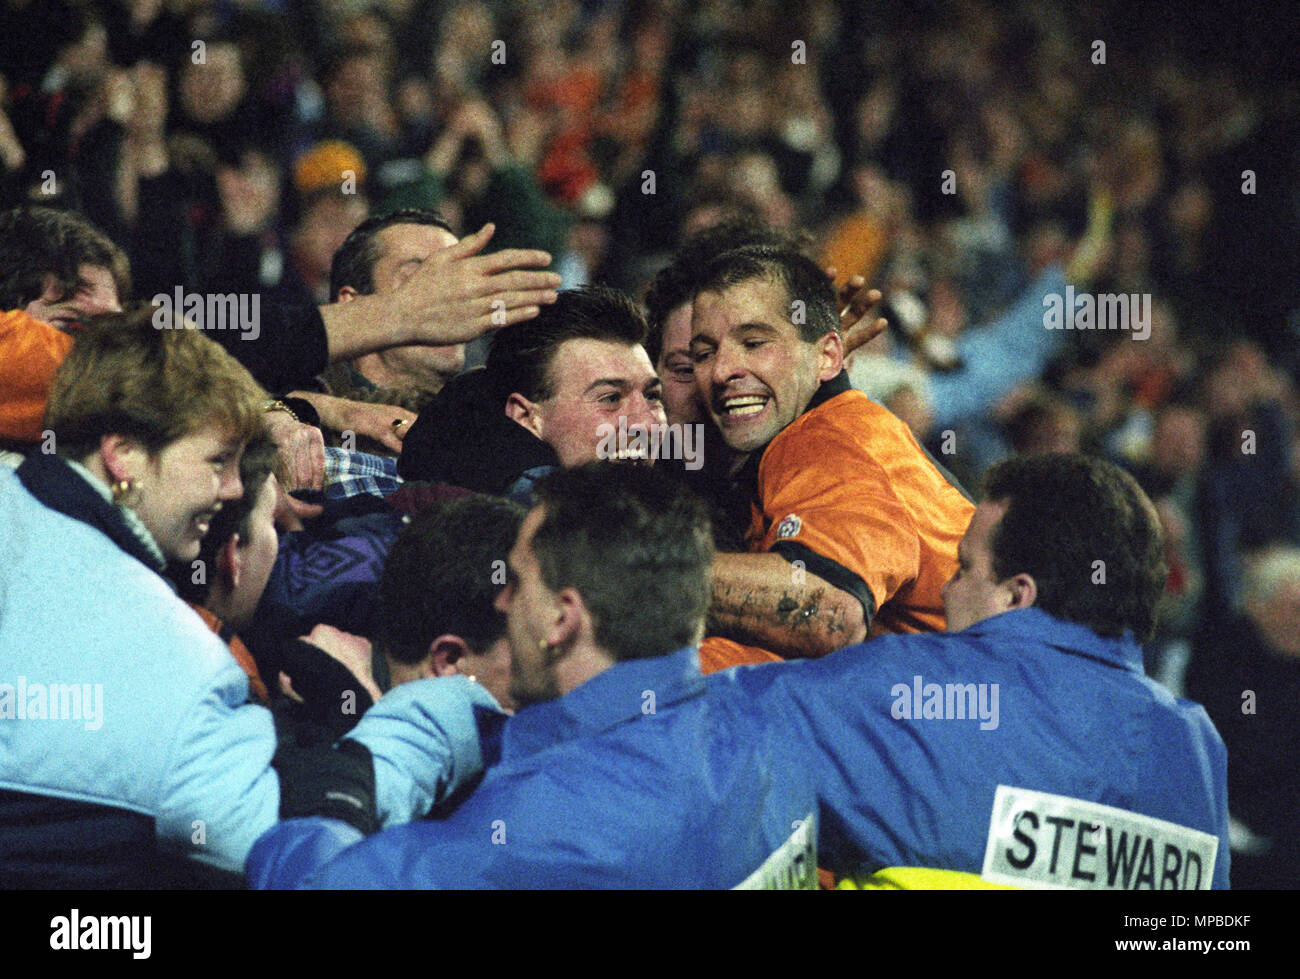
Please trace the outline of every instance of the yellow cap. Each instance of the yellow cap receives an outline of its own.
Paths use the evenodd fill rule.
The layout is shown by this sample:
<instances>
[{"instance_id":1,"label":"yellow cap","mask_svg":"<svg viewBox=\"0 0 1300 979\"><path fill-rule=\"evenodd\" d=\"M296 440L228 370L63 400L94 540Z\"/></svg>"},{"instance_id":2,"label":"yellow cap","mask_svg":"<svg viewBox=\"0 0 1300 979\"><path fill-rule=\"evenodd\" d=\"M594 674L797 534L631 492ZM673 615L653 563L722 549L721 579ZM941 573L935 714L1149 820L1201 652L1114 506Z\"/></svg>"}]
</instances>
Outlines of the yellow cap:
<instances>
[{"instance_id":1,"label":"yellow cap","mask_svg":"<svg viewBox=\"0 0 1300 979\"><path fill-rule=\"evenodd\" d=\"M365 163L359 152L351 145L343 141L332 140L317 143L297 159L294 166L294 186L300 194L310 194L326 188L342 188L349 179L354 186L364 183L366 175Z\"/></svg>"}]
</instances>

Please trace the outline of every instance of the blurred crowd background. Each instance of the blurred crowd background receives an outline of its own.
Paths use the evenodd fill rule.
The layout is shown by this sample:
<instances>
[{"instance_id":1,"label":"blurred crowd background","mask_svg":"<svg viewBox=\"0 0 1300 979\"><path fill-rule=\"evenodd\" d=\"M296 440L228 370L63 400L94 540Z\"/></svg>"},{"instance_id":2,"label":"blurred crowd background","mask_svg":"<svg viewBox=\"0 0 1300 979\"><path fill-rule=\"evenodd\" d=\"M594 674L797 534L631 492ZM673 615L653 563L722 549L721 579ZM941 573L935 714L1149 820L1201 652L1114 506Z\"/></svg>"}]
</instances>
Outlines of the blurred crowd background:
<instances>
[{"instance_id":1,"label":"blurred crowd background","mask_svg":"<svg viewBox=\"0 0 1300 979\"><path fill-rule=\"evenodd\" d=\"M0 0L0 204L29 200L77 208L129 252L137 299L176 290L328 298L330 256L364 217L400 206L435 207L463 234L490 220L498 227L493 245L547 248L568 286L601 281L640 295L686 233L745 215L802 235L812 255L883 290L890 330L855 357L854 381L897 413L940 460L973 487L986 467L1009 452L1087 449L1128 465L1157 503L1169 537L1169 613L1150 653L1150 672L1233 717L1242 692L1232 673L1255 643L1286 721L1236 754L1235 796L1256 792L1262 829L1296 811L1300 733L1300 513L1300 66L1294 8L1260 6L941 2L666 0L498 0L351 2L340 0ZM1038 276L1066 259L1089 226L1105 225L1090 259L1092 291L1151 296L1150 332L1061 332L1044 343ZM999 347L1010 317L1034 341L1018 371L1016 336ZM965 377L997 375L973 398Z\"/></svg>"}]
</instances>

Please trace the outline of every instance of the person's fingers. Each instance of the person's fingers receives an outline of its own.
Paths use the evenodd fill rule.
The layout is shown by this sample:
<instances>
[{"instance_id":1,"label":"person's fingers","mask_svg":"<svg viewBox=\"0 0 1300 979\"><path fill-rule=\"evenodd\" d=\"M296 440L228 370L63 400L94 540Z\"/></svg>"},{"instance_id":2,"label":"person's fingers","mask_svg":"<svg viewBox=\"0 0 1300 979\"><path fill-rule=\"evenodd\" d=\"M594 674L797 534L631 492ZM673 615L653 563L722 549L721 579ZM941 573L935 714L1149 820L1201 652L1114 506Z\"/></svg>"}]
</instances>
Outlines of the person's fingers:
<instances>
[{"instance_id":1,"label":"person's fingers","mask_svg":"<svg viewBox=\"0 0 1300 979\"><path fill-rule=\"evenodd\" d=\"M487 332L497 328L533 319L540 314L540 307L535 305L518 307L505 311L504 317L498 316L497 318L501 322L493 322L491 316L487 317L487 322L483 329Z\"/></svg>"},{"instance_id":2,"label":"person's fingers","mask_svg":"<svg viewBox=\"0 0 1300 979\"><path fill-rule=\"evenodd\" d=\"M291 441L282 445L279 450L281 458L285 465L285 472L286 478L284 488L288 493L301 488L301 468L299 454Z\"/></svg>"},{"instance_id":3,"label":"person's fingers","mask_svg":"<svg viewBox=\"0 0 1300 979\"><path fill-rule=\"evenodd\" d=\"M380 443L390 450L400 454L403 444L401 437L396 430L390 428L389 430L378 432L376 438Z\"/></svg>"},{"instance_id":4,"label":"person's fingers","mask_svg":"<svg viewBox=\"0 0 1300 979\"><path fill-rule=\"evenodd\" d=\"M316 623L308 635L300 636L302 640L312 643L327 651L325 644L337 636L343 633L336 628L325 623Z\"/></svg>"},{"instance_id":5,"label":"person's fingers","mask_svg":"<svg viewBox=\"0 0 1300 979\"><path fill-rule=\"evenodd\" d=\"M505 291L491 295L490 307L493 312L503 308L507 310L523 306L533 306L550 305L557 301L558 296L556 290L548 288Z\"/></svg>"},{"instance_id":6,"label":"person's fingers","mask_svg":"<svg viewBox=\"0 0 1300 979\"><path fill-rule=\"evenodd\" d=\"M485 274L490 275L515 269L546 268L551 264L552 256L547 251L532 249L504 249L487 255L479 255L465 262L468 269L477 274ZM531 273L535 274L545 274L554 279L554 285L559 286L560 277L553 273Z\"/></svg>"},{"instance_id":7,"label":"person's fingers","mask_svg":"<svg viewBox=\"0 0 1300 979\"><path fill-rule=\"evenodd\" d=\"M379 425L375 436L381 443L394 452L401 452L405 435L410 429L416 417L412 413L403 411L401 415L384 424Z\"/></svg>"},{"instance_id":8,"label":"person's fingers","mask_svg":"<svg viewBox=\"0 0 1300 979\"><path fill-rule=\"evenodd\" d=\"M461 239L457 244L435 253L432 257L433 260L425 265L443 264L453 261L470 257L475 255L483 249L495 232L495 225L489 222L478 231Z\"/></svg>"},{"instance_id":9,"label":"person's fingers","mask_svg":"<svg viewBox=\"0 0 1300 979\"><path fill-rule=\"evenodd\" d=\"M286 493L287 504L291 515L301 520L315 519L323 513L323 506L315 504L308 504Z\"/></svg>"},{"instance_id":10,"label":"person's fingers","mask_svg":"<svg viewBox=\"0 0 1300 979\"><path fill-rule=\"evenodd\" d=\"M850 277L838 291L842 304L846 304L850 301L860 292L866 288L866 281L864 277L860 275L855 275Z\"/></svg>"},{"instance_id":11,"label":"person's fingers","mask_svg":"<svg viewBox=\"0 0 1300 979\"><path fill-rule=\"evenodd\" d=\"M282 670L279 674L279 688L284 695L289 698L300 704L305 703L304 699L294 691L290 678Z\"/></svg>"},{"instance_id":12,"label":"person's fingers","mask_svg":"<svg viewBox=\"0 0 1300 979\"><path fill-rule=\"evenodd\" d=\"M856 319L862 317L883 299L883 294L877 289L865 290L859 287L851 292L847 291L841 298L842 309L841 316L851 316Z\"/></svg>"},{"instance_id":13,"label":"person's fingers","mask_svg":"<svg viewBox=\"0 0 1300 979\"><path fill-rule=\"evenodd\" d=\"M838 272L837 268L834 266L825 266L823 270L827 278L833 283L837 276Z\"/></svg>"},{"instance_id":14,"label":"person's fingers","mask_svg":"<svg viewBox=\"0 0 1300 979\"><path fill-rule=\"evenodd\" d=\"M844 352L846 357L873 340L886 330L889 322L883 318L878 318L870 323L860 322L848 331L844 338Z\"/></svg>"},{"instance_id":15,"label":"person's fingers","mask_svg":"<svg viewBox=\"0 0 1300 979\"><path fill-rule=\"evenodd\" d=\"M851 339L855 344L859 345L869 342L887 329L888 321L882 317L878 317L872 320L861 319L850 328L846 335L846 342Z\"/></svg>"},{"instance_id":16,"label":"person's fingers","mask_svg":"<svg viewBox=\"0 0 1300 979\"><path fill-rule=\"evenodd\" d=\"M307 442L300 435L296 440L295 458L297 478L297 484L295 488L299 490L320 488L312 485L313 471L310 449Z\"/></svg>"},{"instance_id":17,"label":"person's fingers","mask_svg":"<svg viewBox=\"0 0 1300 979\"><path fill-rule=\"evenodd\" d=\"M555 273L517 270L506 272L496 273L489 277L483 277L485 287L479 295L486 295L504 292L535 291L557 291L562 283L561 277Z\"/></svg>"}]
</instances>

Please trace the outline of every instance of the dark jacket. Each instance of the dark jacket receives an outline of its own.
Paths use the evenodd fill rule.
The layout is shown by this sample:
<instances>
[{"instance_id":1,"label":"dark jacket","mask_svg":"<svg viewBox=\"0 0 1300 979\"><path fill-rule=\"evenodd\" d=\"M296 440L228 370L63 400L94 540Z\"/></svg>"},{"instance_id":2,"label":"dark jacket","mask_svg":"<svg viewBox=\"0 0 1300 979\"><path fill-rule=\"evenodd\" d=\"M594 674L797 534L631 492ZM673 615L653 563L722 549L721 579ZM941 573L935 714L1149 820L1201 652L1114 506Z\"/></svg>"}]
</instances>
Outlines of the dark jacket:
<instances>
[{"instance_id":1,"label":"dark jacket","mask_svg":"<svg viewBox=\"0 0 1300 979\"><path fill-rule=\"evenodd\" d=\"M543 473L558 466L558 459L551 447L504 414L505 395L492 385L486 370L480 367L453 378L421 413L404 440L397 471L406 481L440 482L491 495L526 498L532 482Z\"/></svg>"}]
</instances>

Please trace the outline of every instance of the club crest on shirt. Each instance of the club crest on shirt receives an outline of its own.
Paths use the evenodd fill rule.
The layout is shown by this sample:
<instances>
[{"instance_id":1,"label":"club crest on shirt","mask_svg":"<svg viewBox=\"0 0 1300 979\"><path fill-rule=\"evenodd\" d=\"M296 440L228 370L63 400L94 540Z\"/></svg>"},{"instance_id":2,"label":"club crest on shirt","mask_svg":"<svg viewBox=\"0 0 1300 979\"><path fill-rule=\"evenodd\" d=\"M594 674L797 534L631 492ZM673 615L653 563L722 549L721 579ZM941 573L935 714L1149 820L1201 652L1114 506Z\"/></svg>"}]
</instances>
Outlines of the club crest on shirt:
<instances>
[{"instance_id":1,"label":"club crest on shirt","mask_svg":"<svg viewBox=\"0 0 1300 979\"><path fill-rule=\"evenodd\" d=\"M788 539L796 537L800 531L802 526L802 521L796 514L789 514L783 519L779 523L776 530L776 539Z\"/></svg>"}]
</instances>

